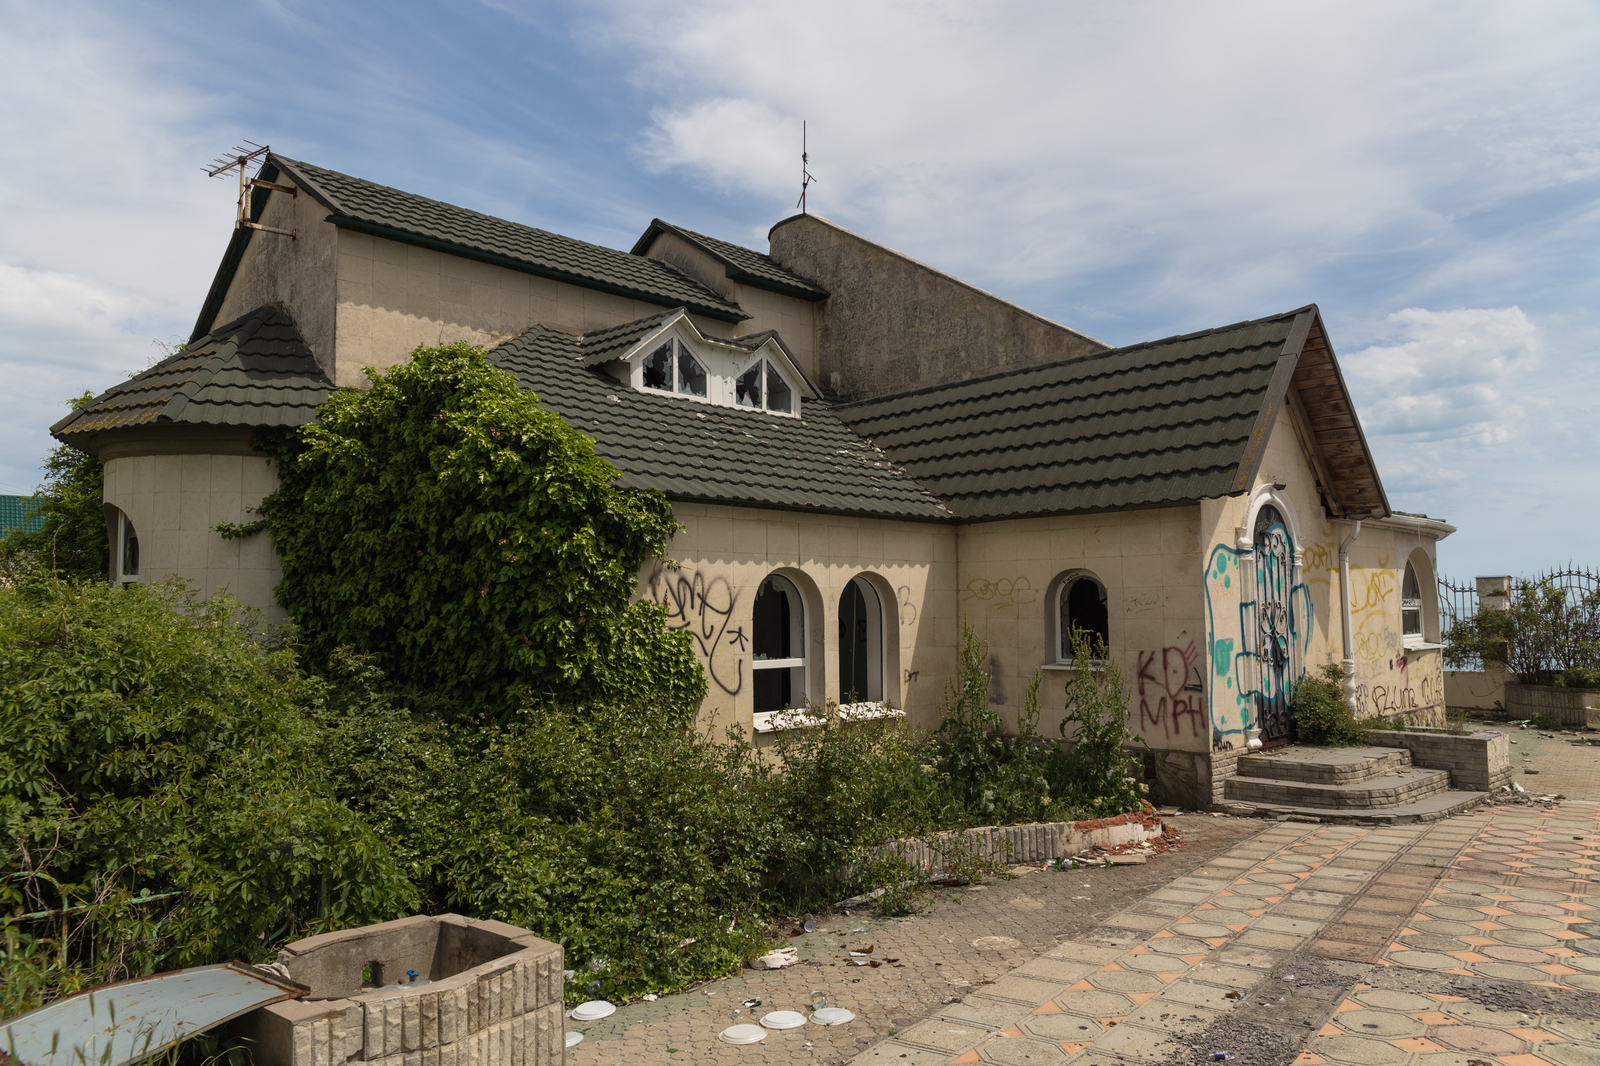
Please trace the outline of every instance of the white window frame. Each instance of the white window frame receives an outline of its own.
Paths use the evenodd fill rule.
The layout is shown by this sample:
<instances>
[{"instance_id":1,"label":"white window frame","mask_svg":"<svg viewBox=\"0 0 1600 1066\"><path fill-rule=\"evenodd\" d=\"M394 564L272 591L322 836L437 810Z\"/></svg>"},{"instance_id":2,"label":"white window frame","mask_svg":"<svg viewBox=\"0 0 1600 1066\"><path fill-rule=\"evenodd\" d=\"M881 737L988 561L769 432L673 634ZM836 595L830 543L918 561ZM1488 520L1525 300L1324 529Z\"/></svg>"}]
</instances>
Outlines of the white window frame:
<instances>
[{"instance_id":1,"label":"white window frame","mask_svg":"<svg viewBox=\"0 0 1600 1066\"><path fill-rule=\"evenodd\" d=\"M851 587L860 589L866 609L867 633L867 698L845 703L846 683L840 670L839 687L840 712L856 718L887 707L884 694L888 683L884 671L886 630L882 594L863 576L856 576L841 590L840 600ZM841 654L842 648L835 646L835 659Z\"/></svg>"},{"instance_id":2,"label":"white window frame","mask_svg":"<svg viewBox=\"0 0 1600 1066\"><path fill-rule=\"evenodd\" d=\"M800 391L790 379L762 352L758 352L754 358L740 367L730 377L729 388L734 407L742 410L762 412L781 416L796 417L795 403L800 397ZM737 383L747 372L758 364L764 368L761 378L762 396L762 406L758 407L739 403L737 395ZM770 389L770 380L775 374L790 392L791 404L790 409L777 409L767 406Z\"/></svg>"},{"instance_id":3,"label":"white window frame","mask_svg":"<svg viewBox=\"0 0 1600 1066\"><path fill-rule=\"evenodd\" d=\"M607 365L609 372L638 392L787 418L802 418L804 398L817 396L812 387L800 380L801 374L776 338L768 338L752 351L749 347L701 334L692 321L680 313ZM683 353L692 356L707 372L707 395L703 397L677 391L679 362ZM670 388L664 390L644 385L644 363L667 343L672 345ZM762 407L742 405L737 400L737 379L757 364L762 365ZM766 407L773 375L790 391L790 407L786 410Z\"/></svg>"},{"instance_id":4,"label":"white window frame","mask_svg":"<svg viewBox=\"0 0 1600 1066\"><path fill-rule=\"evenodd\" d=\"M1071 571L1061 576L1052 605L1052 617L1055 634L1054 648L1056 653L1054 662L1045 664L1045 669L1076 669L1077 665L1075 658L1067 654L1067 634L1062 624L1062 613L1072 586L1082 580L1089 580L1097 586L1107 607L1106 643L1109 651L1111 636L1109 591L1103 581L1090 571ZM1091 671L1103 671L1105 664L1103 660L1093 659L1088 665Z\"/></svg>"},{"instance_id":5,"label":"white window frame","mask_svg":"<svg viewBox=\"0 0 1600 1066\"><path fill-rule=\"evenodd\" d=\"M130 573L124 570L130 534L136 555L141 553L137 531L127 514L119 508L116 512L117 516L115 552L113 562L116 572L116 583L123 584L141 580L139 571L142 566L143 560L137 557L135 561L135 569Z\"/></svg>"},{"instance_id":6,"label":"white window frame","mask_svg":"<svg viewBox=\"0 0 1600 1066\"><path fill-rule=\"evenodd\" d=\"M791 579L781 574L774 573L767 576L757 587L757 597L761 587L775 581L782 581L787 588L783 590L794 599L792 609L798 616L798 624L791 623L791 649L797 645L802 651L802 656L779 659L755 659L753 643L751 661L752 676L755 671L782 669L796 671L791 677L791 694L798 694L803 706L808 688L807 654L808 644L806 604L797 584ZM756 712L757 716L789 713L800 708L791 708L768 712ZM751 631L754 639L754 623L752 615Z\"/></svg>"}]
</instances>

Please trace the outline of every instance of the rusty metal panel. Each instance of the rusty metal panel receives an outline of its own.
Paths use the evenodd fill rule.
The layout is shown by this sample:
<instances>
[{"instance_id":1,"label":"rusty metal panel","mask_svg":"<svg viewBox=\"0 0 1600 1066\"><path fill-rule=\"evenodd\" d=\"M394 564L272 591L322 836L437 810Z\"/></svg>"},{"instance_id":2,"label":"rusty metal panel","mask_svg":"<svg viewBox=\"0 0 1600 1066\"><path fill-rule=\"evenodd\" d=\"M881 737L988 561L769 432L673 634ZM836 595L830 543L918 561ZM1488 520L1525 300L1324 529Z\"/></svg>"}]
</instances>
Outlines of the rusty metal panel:
<instances>
[{"instance_id":1,"label":"rusty metal panel","mask_svg":"<svg viewBox=\"0 0 1600 1066\"><path fill-rule=\"evenodd\" d=\"M148 1058L187 1038L257 1008L304 995L309 989L238 962L192 968L120 982L61 999L0 1024L0 1049L22 1066L123 1066Z\"/></svg>"}]
</instances>

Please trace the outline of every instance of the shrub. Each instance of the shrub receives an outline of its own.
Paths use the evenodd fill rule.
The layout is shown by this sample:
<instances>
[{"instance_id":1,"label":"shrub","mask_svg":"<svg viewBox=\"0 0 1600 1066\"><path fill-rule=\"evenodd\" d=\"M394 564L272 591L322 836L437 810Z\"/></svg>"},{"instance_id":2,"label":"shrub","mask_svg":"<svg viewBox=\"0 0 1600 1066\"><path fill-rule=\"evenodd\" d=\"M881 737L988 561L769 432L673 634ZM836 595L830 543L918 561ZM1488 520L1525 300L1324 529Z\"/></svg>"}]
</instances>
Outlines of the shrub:
<instances>
[{"instance_id":1,"label":"shrub","mask_svg":"<svg viewBox=\"0 0 1600 1066\"><path fill-rule=\"evenodd\" d=\"M306 761L311 735L297 704L305 692L290 652L263 650L237 618L237 605L223 597L199 603L174 584L113 589L100 582L58 582L43 567L13 567L0 591L0 815L7 842L0 902L28 918L7 922L0 971L0 1015L8 1016L61 991L134 975L237 957L258 960L283 939L397 916L417 906L416 896L378 837L324 789L319 767Z\"/></svg>"},{"instance_id":2,"label":"shrub","mask_svg":"<svg viewBox=\"0 0 1600 1066\"><path fill-rule=\"evenodd\" d=\"M630 602L643 562L662 553L677 527L665 495L615 488L618 471L596 455L590 439L570 427L476 348L460 344L413 351L410 362L381 373L369 371L370 389L338 391L321 406L318 422L282 436L258 440L278 458L280 487L261 504L285 572L277 593L299 630L311 666L321 669L340 646L370 655L395 682L447 695L471 711L504 714L530 696L570 704L602 700L650 703L689 717L705 693L705 681L687 632L667 632L659 605Z\"/></svg>"},{"instance_id":3,"label":"shrub","mask_svg":"<svg viewBox=\"0 0 1600 1066\"><path fill-rule=\"evenodd\" d=\"M1067 685L1067 713L1060 727L1064 738L1073 726L1071 750L1052 760L1051 779L1053 787L1067 802L1082 810L1085 817L1102 817L1138 809L1148 788L1131 773L1129 745L1144 743L1144 737L1133 734L1129 726L1129 696L1120 668L1101 639L1075 626L1071 638L1076 666Z\"/></svg>"},{"instance_id":4,"label":"shrub","mask_svg":"<svg viewBox=\"0 0 1600 1066\"><path fill-rule=\"evenodd\" d=\"M1310 674L1300 680L1293 690L1290 706L1290 713L1299 739L1305 743L1333 746L1359 746L1369 743L1366 729L1356 722L1346 702L1343 687L1345 676L1341 664L1327 664L1314 674ZM1396 728L1404 727L1403 717Z\"/></svg>"},{"instance_id":5,"label":"shrub","mask_svg":"<svg viewBox=\"0 0 1600 1066\"><path fill-rule=\"evenodd\" d=\"M1575 679L1600 676L1600 587L1581 595L1548 579L1517 583L1506 610L1482 607L1470 618L1459 620L1445 633L1445 661L1450 667L1472 667L1477 662L1503 662L1521 684L1546 685L1573 685Z\"/></svg>"}]
</instances>

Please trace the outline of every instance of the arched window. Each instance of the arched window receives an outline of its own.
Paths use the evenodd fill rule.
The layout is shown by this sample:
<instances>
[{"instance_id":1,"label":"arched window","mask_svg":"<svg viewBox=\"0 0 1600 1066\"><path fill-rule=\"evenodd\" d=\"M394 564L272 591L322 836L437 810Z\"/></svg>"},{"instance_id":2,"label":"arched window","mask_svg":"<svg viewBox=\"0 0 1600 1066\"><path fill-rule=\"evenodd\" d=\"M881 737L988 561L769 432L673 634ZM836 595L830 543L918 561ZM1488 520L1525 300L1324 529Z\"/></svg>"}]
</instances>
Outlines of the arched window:
<instances>
[{"instance_id":1,"label":"arched window","mask_svg":"<svg viewBox=\"0 0 1600 1066\"><path fill-rule=\"evenodd\" d=\"M1404 637L1420 640L1423 635L1421 587L1414 564L1408 560L1405 567L1401 593L1401 607L1402 633Z\"/></svg>"},{"instance_id":2,"label":"arched window","mask_svg":"<svg viewBox=\"0 0 1600 1066\"><path fill-rule=\"evenodd\" d=\"M1071 575L1062 581L1058 593L1057 616L1058 620L1057 633L1058 661L1068 664L1074 663L1072 634L1075 629L1087 632L1096 647L1109 646L1109 616L1107 592L1099 580L1088 574Z\"/></svg>"},{"instance_id":3,"label":"arched window","mask_svg":"<svg viewBox=\"0 0 1600 1066\"><path fill-rule=\"evenodd\" d=\"M844 588L839 605L839 701L841 705L881 701L883 697L883 612L880 598L871 583L858 576Z\"/></svg>"},{"instance_id":4,"label":"arched window","mask_svg":"<svg viewBox=\"0 0 1600 1066\"><path fill-rule=\"evenodd\" d=\"M118 533L118 542L116 549L118 576L119 581L138 580L140 555L138 538L135 528L126 514L119 514Z\"/></svg>"},{"instance_id":5,"label":"arched window","mask_svg":"<svg viewBox=\"0 0 1600 1066\"><path fill-rule=\"evenodd\" d=\"M752 616L752 684L755 713L775 711L804 705L806 653L804 607L800 593L793 583L780 575L771 575L757 589Z\"/></svg>"}]
</instances>

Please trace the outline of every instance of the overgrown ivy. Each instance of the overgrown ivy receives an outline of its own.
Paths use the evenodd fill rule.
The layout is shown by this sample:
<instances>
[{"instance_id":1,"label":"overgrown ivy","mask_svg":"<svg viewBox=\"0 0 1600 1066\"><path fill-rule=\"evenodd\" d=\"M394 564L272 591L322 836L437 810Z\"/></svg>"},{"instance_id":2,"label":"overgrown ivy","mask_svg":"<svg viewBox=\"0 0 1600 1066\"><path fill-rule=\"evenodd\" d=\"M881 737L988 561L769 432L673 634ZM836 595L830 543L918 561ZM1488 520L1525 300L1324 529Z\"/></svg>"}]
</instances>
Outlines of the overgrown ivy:
<instances>
[{"instance_id":1,"label":"overgrown ivy","mask_svg":"<svg viewBox=\"0 0 1600 1066\"><path fill-rule=\"evenodd\" d=\"M678 527L664 494L617 488L618 471L595 454L591 439L569 427L474 346L458 344L414 350L408 364L369 374L370 389L337 391L321 408L317 423L257 442L278 459L280 487L261 504L285 573L277 590L313 666L322 667L341 646L371 655L391 681L449 695L471 711L501 717L521 701L650 703L689 717L703 697L706 683L687 632L667 632L660 606L630 602L642 564L663 552Z\"/></svg>"}]
</instances>

